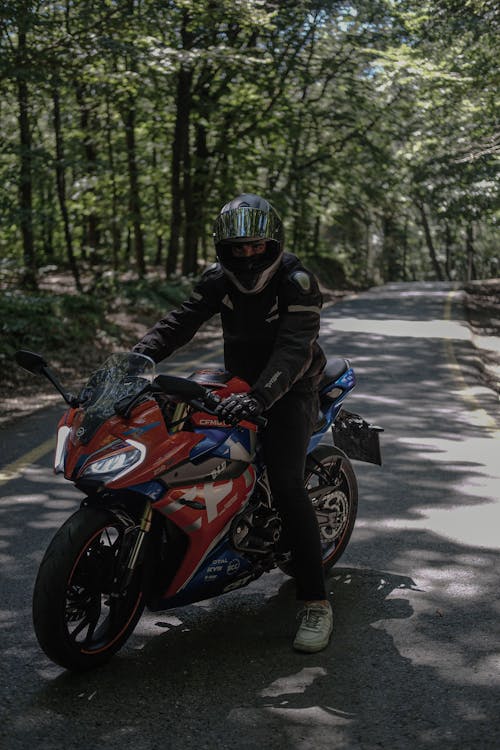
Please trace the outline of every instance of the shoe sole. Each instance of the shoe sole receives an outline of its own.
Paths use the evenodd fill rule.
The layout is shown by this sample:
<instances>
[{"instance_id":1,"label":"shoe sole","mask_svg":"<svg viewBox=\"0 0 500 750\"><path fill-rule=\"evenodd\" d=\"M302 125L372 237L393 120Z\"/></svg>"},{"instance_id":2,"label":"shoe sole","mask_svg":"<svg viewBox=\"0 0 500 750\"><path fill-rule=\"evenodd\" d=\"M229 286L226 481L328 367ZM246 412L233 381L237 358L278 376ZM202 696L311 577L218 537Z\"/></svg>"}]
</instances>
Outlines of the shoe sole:
<instances>
[{"instance_id":1,"label":"shoe sole","mask_svg":"<svg viewBox=\"0 0 500 750\"><path fill-rule=\"evenodd\" d=\"M305 653L314 653L322 650L326 648L329 644L331 638L332 630L326 640L321 642L322 643L318 645L306 644L301 644L294 641L293 646L294 650Z\"/></svg>"}]
</instances>

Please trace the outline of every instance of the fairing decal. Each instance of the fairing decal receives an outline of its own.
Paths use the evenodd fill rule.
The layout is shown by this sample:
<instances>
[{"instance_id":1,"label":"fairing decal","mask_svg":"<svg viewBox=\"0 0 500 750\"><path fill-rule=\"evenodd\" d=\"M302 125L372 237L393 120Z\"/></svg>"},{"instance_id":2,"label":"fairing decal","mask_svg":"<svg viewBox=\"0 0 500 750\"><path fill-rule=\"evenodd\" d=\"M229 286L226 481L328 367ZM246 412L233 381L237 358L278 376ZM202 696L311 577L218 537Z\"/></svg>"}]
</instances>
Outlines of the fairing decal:
<instances>
[{"instance_id":1,"label":"fairing decal","mask_svg":"<svg viewBox=\"0 0 500 750\"><path fill-rule=\"evenodd\" d=\"M186 586L203 562L208 552L219 539L236 512L242 508L252 493L256 479L254 468L250 465L240 477L226 481L198 484L188 487L171 489L154 507L169 517L171 521L189 535L188 550L178 571L165 594L168 598Z\"/></svg>"},{"instance_id":2,"label":"fairing decal","mask_svg":"<svg viewBox=\"0 0 500 750\"><path fill-rule=\"evenodd\" d=\"M256 572L249 560L240 555L231 548L227 540L222 536L216 542L212 549L208 551L203 562L183 588L171 596L165 596L156 600L148 605L152 611L179 606L215 596L227 591L238 588L253 579L257 578L260 573Z\"/></svg>"}]
</instances>

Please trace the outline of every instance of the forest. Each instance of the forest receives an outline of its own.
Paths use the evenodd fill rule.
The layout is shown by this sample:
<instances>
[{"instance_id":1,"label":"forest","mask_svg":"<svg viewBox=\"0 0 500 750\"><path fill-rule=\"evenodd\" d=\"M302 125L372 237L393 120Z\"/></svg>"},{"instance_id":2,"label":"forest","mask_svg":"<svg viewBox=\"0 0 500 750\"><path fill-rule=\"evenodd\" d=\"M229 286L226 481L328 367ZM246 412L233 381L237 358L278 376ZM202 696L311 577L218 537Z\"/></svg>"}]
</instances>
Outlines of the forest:
<instances>
[{"instance_id":1,"label":"forest","mask_svg":"<svg viewBox=\"0 0 500 750\"><path fill-rule=\"evenodd\" d=\"M498 276L498 158L500 147L498 80L500 13L496 0L354 0L350 2L300 0L2 0L0 11L0 278L4 321L15 308L17 320L7 332L18 338L22 303L43 316L43 278L51 270L69 274L76 291L95 297L127 280L132 296L153 275L158 284L183 284L214 260L211 226L221 206L240 191L264 194L284 217L287 249L296 252L334 288L359 288L390 281L437 279L463 281Z\"/></svg>"}]
</instances>

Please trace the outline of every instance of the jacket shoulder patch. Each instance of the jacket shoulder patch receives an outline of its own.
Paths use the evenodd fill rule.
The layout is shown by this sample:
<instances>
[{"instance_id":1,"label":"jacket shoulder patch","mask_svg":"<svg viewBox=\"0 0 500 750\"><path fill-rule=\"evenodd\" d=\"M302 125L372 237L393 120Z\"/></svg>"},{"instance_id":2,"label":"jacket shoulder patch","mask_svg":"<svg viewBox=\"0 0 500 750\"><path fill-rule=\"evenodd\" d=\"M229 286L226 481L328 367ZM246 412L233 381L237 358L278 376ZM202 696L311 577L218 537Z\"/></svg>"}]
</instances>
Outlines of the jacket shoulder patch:
<instances>
[{"instance_id":1,"label":"jacket shoulder patch","mask_svg":"<svg viewBox=\"0 0 500 750\"><path fill-rule=\"evenodd\" d=\"M298 285L302 292L307 293L311 291L311 279L309 275L305 272L301 270L297 270L290 275L290 279L297 285Z\"/></svg>"},{"instance_id":2,"label":"jacket shoulder patch","mask_svg":"<svg viewBox=\"0 0 500 750\"><path fill-rule=\"evenodd\" d=\"M219 277L223 275L222 269L219 263L216 262L212 264L203 272L202 277Z\"/></svg>"}]
</instances>

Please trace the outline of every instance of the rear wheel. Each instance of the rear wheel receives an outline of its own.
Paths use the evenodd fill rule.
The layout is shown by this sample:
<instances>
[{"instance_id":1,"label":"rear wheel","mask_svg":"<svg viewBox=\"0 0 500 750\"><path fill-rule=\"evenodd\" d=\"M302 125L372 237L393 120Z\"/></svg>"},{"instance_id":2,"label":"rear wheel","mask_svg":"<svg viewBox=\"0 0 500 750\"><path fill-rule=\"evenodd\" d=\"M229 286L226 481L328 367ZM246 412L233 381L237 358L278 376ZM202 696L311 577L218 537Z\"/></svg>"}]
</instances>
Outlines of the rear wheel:
<instances>
[{"instance_id":1,"label":"rear wheel","mask_svg":"<svg viewBox=\"0 0 500 750\"><path fill-rule=\"evenodd\" d=\"M339 559L348 544L356 519L358 499L358 490L356 477L349 459L335 446L320 444L307 458L304 482L317 516L320 534L324 571L328 571ZM293 575L291 561L280 565L281 569L289 575Z\"/></svg>"},{"instance_id":2,"label":"rear wheel","mask_svg":"<svg viewBox=\"0 0 500 750\"><path fill-rule=\"evenodd\" d=\"M43 650L53 661L69 670L83 671L105 663L124 643L132 632L144 609L141 566L137 567L128 583L121 589L117 581L124 580L125 564L135 537L134 527L108 511L88 507L80 510L70 517L53 538L41 563L34 589L33 606L33 618L36 635Z\"/></svg>"}]
</instances>

